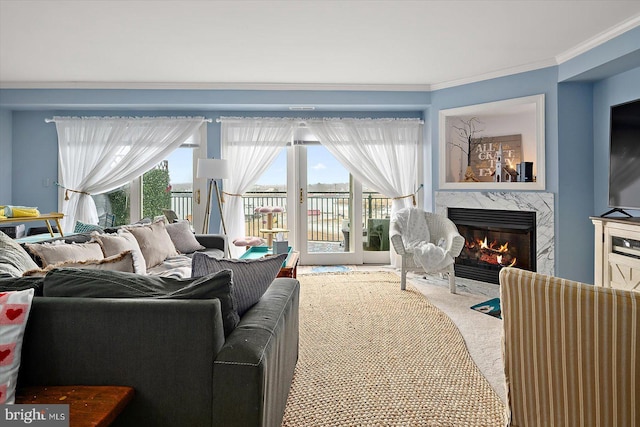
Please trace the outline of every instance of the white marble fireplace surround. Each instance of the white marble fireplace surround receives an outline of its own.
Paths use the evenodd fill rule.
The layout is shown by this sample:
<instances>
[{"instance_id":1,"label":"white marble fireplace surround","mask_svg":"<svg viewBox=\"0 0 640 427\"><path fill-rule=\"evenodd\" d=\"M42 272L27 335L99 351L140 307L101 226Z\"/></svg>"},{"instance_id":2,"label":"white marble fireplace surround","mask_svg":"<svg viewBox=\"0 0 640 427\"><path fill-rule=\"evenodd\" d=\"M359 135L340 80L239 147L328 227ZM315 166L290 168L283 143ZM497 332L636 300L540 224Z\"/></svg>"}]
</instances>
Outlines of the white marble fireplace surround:
<instances>
[{"instance_id":1,"label":"white marble fireplace surround","mask_svg":"<svg viewBox=\"0 0 640 427\"><path fill-rule=\"evenodd\" d=\"M554 237L555 232L554 225L554 194L545 192L444 192L436 191L435 196L436 213L446 216L448 207L457 208L488 209L502 210L531 211L536 212L536 243L537 255L536 260L537 272L554 276L554 254L555 250Z\"/></svg>"}]
</instances>

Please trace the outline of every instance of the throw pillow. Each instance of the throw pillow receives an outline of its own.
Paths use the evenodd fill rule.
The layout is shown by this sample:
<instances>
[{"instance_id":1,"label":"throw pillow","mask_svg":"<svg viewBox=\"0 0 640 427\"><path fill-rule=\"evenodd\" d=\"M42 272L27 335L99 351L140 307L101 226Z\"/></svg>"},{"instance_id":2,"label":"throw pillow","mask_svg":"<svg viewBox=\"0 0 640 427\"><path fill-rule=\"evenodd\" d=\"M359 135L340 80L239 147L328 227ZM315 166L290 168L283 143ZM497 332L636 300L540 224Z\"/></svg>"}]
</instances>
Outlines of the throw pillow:
<instances>
[{"instance_id":1,"label":"throw pillow","mask_svg":"<svg viewBox=\"0 0 640 427\"><path fill-rule=\"evenodd\" d=\"M40 259L43 267L53 264L69 261L76 261L97 260L105 258L99 244L95 242L66 244L64 241L56 241L51 243L31 244L25 244L28 250Z\"/></svg>"},{"instance_id":2,"label":"throw pillow","mask_svg":"<svg viewBox=\"0 0 640 427\"><path fill-rule=\"evenodd\" d=\"M192 253L198 250L207 249L197 241L194 234L191 230L190 223L186 220L177 222L165 225L165 227L176 249L181 253Z\"/></svg>"},{"instance_id":3,"label":"throw pillow","mask_svg":"<svg viewBox=\"0 0 640 427\"><path fill-rule=\"evenodd\" d=\"M104 230L101 226L97 225L84 223L80 221L76 221L76 223L74 229L74 233L89 233L95 231L102 233Z\"/></svg>"},{"instance_id":4,"label":"throw pillow","mask_svg":"<svg viewBox=\"0 0 640 427\"><path fill-rule=\"evenodd\" d=\"M22 344L28 316L29 314L34 293L33 289L26 290L0 293L0 404L13 404L15 401L15 391L20 363Z\"/></svg>"},{"instance_id":5,"label":"throw pillow","mask_svg":"<svg viewBox=\"0 0 640 427\"><path fill-rule=\"evenodd\" d=\"M42 269L35 269L26 271L22 276L44 276L50 271L55 268L65 268L74 267L88 269L115 271L127 272L134 273L134 261L131 251L126 251L119 254L98 260L74 261L51 264Z\"/></svg>"},{"instance_id":6,"label":"throw pillow","mask_svg":"<svg viewBox=\"0 0 640 427\"><path fill-rule=\"evenodd\" d=\"M277 276L288 254L282 254L270 257L255 259L218 259L201 252L196 252L192 259L192 277L204 276L228 269L233 272L233 279L235 290L235 294L238 306L238 314L242 317L246 311L256 303L257 303L272 282Z\"/></svg>"},{"instance_id":7,"label":"throw pillow","mask_svg":"<svg viewBox=\"0 0 640 427\"><path fill-rule=\"evenodd\" d=\"M135 237L139 245L144 258L146 262L147 269L151 268L163 262L168 257L177 255L176 249L169 235L163 222L157 222L149 225L136 226L127 228Z\"/></svg>"},{"instance_id":8,"label":"throw pillow","mask_svg":"<svg viewBox=\"0 0 640 427\"><path fill-rule=\"evenodd\" d=\"M0 273L6 273L14 277L19 277L26 271L31 269L38 268L38 266L22 246L9 237L4 233L0 231Z\"/></svg>"},{"instance_id":9,"label":"throw pillow","mask_svg":"<svg viewBox=\"0 0 640 427\"><path fill-rule=\"evenodd\" d=\"M95 232L91 234L92 239L100 244L105 257L108 257L122 253L124 251L131 251L134 261L135 273L142 274L146 274L147 270L146 262L135 236L125 229L119 229L115 234L100 234Z\"/></svg>"},{"instance_id":10,"label":"throw pillow","mask_svg":"<svg viewBox=\"0 0 640 427\"><path fill-rule=\"evenodd\" d=\"M224 330L226 336L236 327L239 321L234 293L234 288L230 271L224 271L198 278L180 279L164 277L144 276L128 273L69 268L65 269L55 269L49 272L44 278L44 296L67 297L124 298L144 298L207 299L218 298L221 303Z\"/></svg>"}]
</instances>

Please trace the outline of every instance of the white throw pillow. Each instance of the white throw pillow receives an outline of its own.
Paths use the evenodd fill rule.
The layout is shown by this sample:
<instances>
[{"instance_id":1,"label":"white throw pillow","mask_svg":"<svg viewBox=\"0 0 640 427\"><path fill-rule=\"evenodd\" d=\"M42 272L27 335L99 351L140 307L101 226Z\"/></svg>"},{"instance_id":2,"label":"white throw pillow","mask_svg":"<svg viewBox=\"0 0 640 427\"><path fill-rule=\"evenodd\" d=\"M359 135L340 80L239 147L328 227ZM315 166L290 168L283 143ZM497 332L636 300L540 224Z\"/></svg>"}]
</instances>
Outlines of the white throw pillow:
<instances>
[{"instance_id":1,"label":"white throw pillow","mask_svg":"<svg viewBox=\"0 0 640 427\"><path fill-rule=\"evenodd\" d=\"M99 244L95 242L81 243L76 243L68 244L61 240L50 243L34 244L26 244L27 249L40 258L43 268L51 264L55 264L63 262L74 261L98 260L104 258L102 250Z\"/></svg>"},{"instance_id":2,"label":"white throw pillow","mask_svg":"<svg viewBox=\"0 0 640 427\"><path fill-rule=\"evenodd\" d=\"M34 289L29 289L21 291L0 292L0 405L5 404L13 404L15 400L15 390L21 358L22 343L34 293Z\"/></svg>"},{"instance_id":3,"label":"white throw pillow","mask_svg":"<svg viewBox=\"0 0 640 427\"><path fill-rule=\"evenodd\" d=\"M126 227L135 237L145 260L147 269L151 268L161 263L167 258L178 254L176 249L169 235L163 222L157 222L147 225Z\"/></svg>"},{"instance_id":4,"label":"white throw pillow","mask_svg":"<svg viewBox=\"0 0 640 427\"><path fill-rule=\"evenodd\" d=\"M51 264L42 269L35 269L26 271L22 276L44 276L50 271L55 268L66 268L70 267L87 269L102 270L117 271L135 273L134 260L131 250L99 260L93 260L65 262L56 264Z\"/></svg>"},{"instance_id":5,"label":"white throw pillow","mask_svg":"<svg viewBox=\"0 0 640 427\"><path fill-rule=\"evenodd\" d=\"M138 274L146 274L147 268L146 262L139 245L134 235L130 233L127 229L119 229L116 234L102 234L95 232L91 234L93 240L99 243L101 247L105 257L113 256L121 253L125 251L131 251L133 258L135 267L134 272Z\"/></svg>"}]
</instances>

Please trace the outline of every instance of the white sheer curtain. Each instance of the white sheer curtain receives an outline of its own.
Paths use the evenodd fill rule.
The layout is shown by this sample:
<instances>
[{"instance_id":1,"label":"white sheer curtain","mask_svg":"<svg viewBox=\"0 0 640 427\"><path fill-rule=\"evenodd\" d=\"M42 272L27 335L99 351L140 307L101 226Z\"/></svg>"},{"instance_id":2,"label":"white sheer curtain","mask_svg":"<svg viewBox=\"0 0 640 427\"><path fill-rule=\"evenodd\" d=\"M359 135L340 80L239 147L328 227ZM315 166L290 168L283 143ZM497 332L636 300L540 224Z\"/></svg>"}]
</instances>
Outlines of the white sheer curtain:
<instances>
[{"instance_id":1,"label":"white sheer curtain","mask_svg":"<svg viewBox=\"0 0 640 427\"><path fill-rule=\"evenodd\" d=\"M98 217L96 207L91 195L103 193L118 188L152 168L195 133L205 121L203 117L181 118L154 117L149 118L90 117L54 117L58 135L61 184L70 199L64 201L62 211L65 215L62 225L64 231L69 232L73 230L76 220L92 224L98 224Z\"/></svg>"},{"instance_id":2,"label":"white sheer curtain","mask_svg":"<svg viewBox=\"0 0 640 427\"><path fill-rule=\"evenodd\" d=\"M412 196L416 191L416 185L418 174L418 158L421 154L418 149L422 138L423 121L416 119L343 119L306 120L308 128L319 138L322 145L353 175L360 181L376 191L388 197L393 198L391 216L400 209L412 205ZM392 256L393 265L398 263Z\"/></svg>"},{"instance_id":3,"label":"white sheer curtain","mask_svg":"<svg viewBox=\"0 0 640 427\"><path fill-rule=\"evenodd\" d=\"M228 160L228 168L231 175L229 179L223 180L223 187L226 194L223 210L229 241L245 235L245 220L242 197L238 196L248 190L268 168L282 150L291 140L294 127L299 120L289 119L247 118L220 118L221 126L221 152L222 158ZM236 258L241 255L243 249L230 245L232 257Z\"/></svg>"}]
</instances>

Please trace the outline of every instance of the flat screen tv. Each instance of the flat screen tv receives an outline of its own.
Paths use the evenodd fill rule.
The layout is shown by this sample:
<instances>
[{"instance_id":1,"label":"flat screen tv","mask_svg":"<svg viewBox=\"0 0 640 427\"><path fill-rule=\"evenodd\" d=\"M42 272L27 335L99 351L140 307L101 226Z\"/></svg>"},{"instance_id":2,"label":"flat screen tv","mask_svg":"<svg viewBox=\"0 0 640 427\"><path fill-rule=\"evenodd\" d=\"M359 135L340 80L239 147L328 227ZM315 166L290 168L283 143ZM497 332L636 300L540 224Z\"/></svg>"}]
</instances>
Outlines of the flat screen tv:
<instances>
[{"instance_id":1,"label":"flat screen tv","mask_svg":"<svg viewBox=\"0 0 640 427\"><path fill-rule=\"evenodd\" d=\"M622 209L640 209L640 98L633 101L617 105L611 106L610 135L610 158L609 181L609 207L614 208L605 215L616 211L631 216Z\"/></svg>"}]
</instances>

